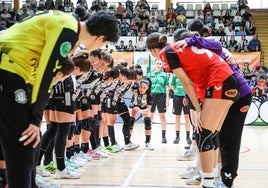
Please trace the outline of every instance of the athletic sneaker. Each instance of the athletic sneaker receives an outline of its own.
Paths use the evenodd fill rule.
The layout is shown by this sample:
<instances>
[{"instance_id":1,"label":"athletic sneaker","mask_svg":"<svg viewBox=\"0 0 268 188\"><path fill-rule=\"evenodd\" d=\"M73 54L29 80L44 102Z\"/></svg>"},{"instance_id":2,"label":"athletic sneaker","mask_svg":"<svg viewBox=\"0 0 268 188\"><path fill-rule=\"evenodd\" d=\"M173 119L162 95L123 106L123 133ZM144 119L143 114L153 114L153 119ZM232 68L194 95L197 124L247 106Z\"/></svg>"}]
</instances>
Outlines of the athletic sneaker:
<instances>
[{"instance_id":1,"label":"athletic sneaker","mask_svg":"<svg viewBox=\"0 0 268 188\"><path fill-rule=\"evenodd\" d=\"M106 147L104 147L104 151L105 150L111 153L115 153L119 151L117 149L110 145Z\"/></svg>"},{"instance_id":2,"label":"athletic sneaker","mask_svg":"<svg viewBox=\"0 0 268 188\"><path fill-rule=\"evenodd\" d=\"M130 142L130 143L124 146L124 150L128 151L137 149L140 145L139 144L135 144Z\"/></svg>"},{"instance_id":3,"label":"athletic sneaker","mask_svg":"<svg viewBox=\"0 0 268 188\"><path fill-rule=\"evenodd\" d=\"M186 138L186 141L188 145L191 145L192 141L190 138Z\"/></svg>"},{"instance_id":4,"label":"athletic sneaker","mask_svg":"<svg viewBox=\"0 0 268 188\"><path fill-rule=\"evenodd\" d=\"M186 151L183 155L179 155L176 159L179 161L193 161L195 157L195 153L194 152Z\"/></svg>"},{"instance_id":5,"label":"athletic sneaker","mask_svg":"<svg viewBox=\"0 0 268 188\"><path fill-rule=\"evenodd\" d=\"M173 142L174 144L178 144L180 140L180 139L179 135L178 138L177 136Z\"/></svg>"},{"instance_id":6,"label":"athletic sneaker","mask_svg":"<svg viewBox=\"0 0 268 188\"><path fill-rule=\"evenodd\" d=\"M46 188L50 185L49 182L50 181L47 181L42 178L41 177L41 176L37 174L35 180L36 180L36 184L38 187L39 188Z\"/></svg>"},{"instance_id":7,"label":"athletic sneaker","mask_svg":"<svg viewBox=\"0 0 268 188\"><path fill-rule=\"evenodd\" d=\"M77 172L68 170L66 167L63 171L56 170L56 172L54 176L54 179L79 179L81 176L81 174Z\"/></svg>"},{"instance_id":8,"label":"athletic sneaker","mask_svg":"<svg viewBox=\"0 0 268 188\"><path fill-rule=\"evenodd\" d=\"M93 160L97 160L101 158L101 155L95 152L94 150L90 149L87 151L87 153Z\"/></svg>"},{"instance_id":9,"label":"athletic sneaker","mask_svg":"<svg viewBox=\"0 0 268 188\"><path fill-rule=\"evenodd\" d=\"M78 153L76 153L75 151L74 156L85 160L86 161L91 161L92 159L92 157L91 157L85 153L81 151Z\"/></svg>"},{"instance_id":10,"label":"athletic sneaker","mask_svg":"<svg viewBox=\"0 0 268 188\"><path fill-rule=\"evenodd\" d=\"M71 162L78 165L80 167L86 164L87 161L83 159L78 157L79 156L72 156L70 159Z\"/></svg>"},{"instance_id":11,"label":"athletic sneaker","mask_svg":"<svg viewBox=\"0 0 268 188\"><path fill-rule=\"evenodd\" d=\"M145 144L145 149L148 150L152 150L150 151L154 150L153 146L149 143L151 142L149 142Z\"/></svg>"},{"instance_id":12,"label":"athletic sneaker","mask_svg":"<svg viewBox=\"0 0 268 188\"><path fill-rule=\"evenodd\" d=\"M100 155L101 158L108 158L109 156L106 152L102 151L103 150L99 147L94 150L95 153Z\"/></svg>"},{"instance_id":13,"label":"athletic sneaker","mask_svg":"<svg viewBox=\"0 0 268 188\"><path fill-rule=\"evenodd\" d=\"M81 167L80 166L72 162L67 158L65 158L65 162L66 168L70 169L68 170L73 170L79 168L77 167Z\"/></svg>"},{"instance_id":14,"label":"athletic sneaker","mask_svg":"<svg viewBox=\"0 0 268 188\"><path fill-rule=\"evenodd\" d=\"M190 179L185 180L185 183L188 185L200 185L201 183L201 178L200 174L198 175L197 175Z\"/></svg>"},{"instance_id":15,"label":"athletic sneaker","mask_svg":"<svg viewBox=\"0 0 268 188\"><path fill-rule=\"evenodd\" d=\"M167 143L166 137L162 137L162 143Z\"/></svg>"},{"instance_id":16,"label":"athletic sneaker","mask_svg":"<svg viewBox=\"0 0 268 188\"><path fill-rule=\"evenodd\" d=\"M55 174L57 167L56 163L53 161L52 160L49 164L45 165L44 164L44 168L52 174Z\"/></svg>"},{"instance_id":17,"label":"athletic sneaker","mask_svg":"<svg viewBox=\"0 0 268 188\"><path fill-rule=\"evenodd\" d=\"M184 172L178 175L182 178L185 179L190 179L199 174L200 173L200 169L192 168L190 169L189 169Z\"/></svg>"},{"instance_id":18,"label":"athletic sneaker","mask_svg":"<svg viewBox=\"0 0 268 188\"><path fill-rule=\"evenodd\" d=\"M50 172L45 169L42 165L40 165L36 167L36 173L43 177L49 177L50 176Z\"/></svg>"},{"instance_id":19,"label":"athletic sneaker","mask_svg":"<svg viewBox=\"0 0 268 188\"><path fill-rule=\"evenodd\" d=\"M117 153L118 152L124 149L124 148L117 143L116 144L112 146L112 147L116 149Z\"/></svg>"}]
</instances>

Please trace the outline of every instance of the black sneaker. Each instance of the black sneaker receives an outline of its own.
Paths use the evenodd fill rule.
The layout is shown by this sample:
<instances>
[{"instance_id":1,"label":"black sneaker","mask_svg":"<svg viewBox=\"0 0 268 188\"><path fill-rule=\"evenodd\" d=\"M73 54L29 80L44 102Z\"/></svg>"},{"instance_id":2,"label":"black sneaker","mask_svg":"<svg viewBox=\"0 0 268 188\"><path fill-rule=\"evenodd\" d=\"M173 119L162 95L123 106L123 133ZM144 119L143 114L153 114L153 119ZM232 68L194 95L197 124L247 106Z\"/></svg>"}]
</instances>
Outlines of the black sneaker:
<instances>
[{"instance_id":1,"label":"black sneaker","mask_svg":"<svg viewBox=\"0 0 268 188\"><path fill-rule=\"evenodd\" d=\"M190 145L191 145L192 141L190 138L186 138L187 144Z\"/></svg>"},{"instance_id":2,"label":"black sneaker","mask_svg":"<svg viewBox=\"0 0 268 188\"><path fill-rule=\"evenodd\" d=\"M162 137L162 143L167 143L166 137Z\"/></svg>"},{"instance_id":3,"label":"black sneaker","mask_svg":"<svg viewBox=\"0 0 268 188\"><path fill-rule=\"evenodd\" d=\"M178 144L180 140L180 137L176 137L176 138L173 142L174 144Z\"/></svg>"},{"instance_id":4,"label":"black sneaker","mask_svg":"<svg viewBox=\"0 0 268 188\"><path fill-rule=\"evenodd\" d=\"M192 145L188 145L184 147L186 150L189 150L191 146Z\"/></svg>"}]
</instances>

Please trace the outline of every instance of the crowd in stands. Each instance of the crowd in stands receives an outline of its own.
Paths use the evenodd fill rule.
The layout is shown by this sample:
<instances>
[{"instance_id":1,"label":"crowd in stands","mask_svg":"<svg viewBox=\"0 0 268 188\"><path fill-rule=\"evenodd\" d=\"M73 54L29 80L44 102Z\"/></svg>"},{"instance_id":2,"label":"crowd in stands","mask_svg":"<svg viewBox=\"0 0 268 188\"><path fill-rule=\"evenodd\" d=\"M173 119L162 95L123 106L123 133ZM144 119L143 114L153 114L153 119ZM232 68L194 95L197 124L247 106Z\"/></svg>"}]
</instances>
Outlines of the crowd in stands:
<instances>
[{"instance_id":1,"label":"crowd in stands","mask_svg":"<svg viewBox=\"0 0 268 188\"><path fill-rule=\"evenodd\" d=\"M254 24L253 17L248 6L246 0L238 0L236 7L232 7L225 10L221 10L220 15L216 12L208 1L203 9L199 8L195 10L191 10L194 16L187 14L189 10L177 2L175 8L172 2L167 10L153 8L146 0L139 0L135 2L128 0L124 3L119 2L117 6L112 6L115 4L109 4L103 0L96 0L92 2L92 5L88 6L86 0L78 0L76 6L69 0L60 1L46 0L42 0L38 2L35 0L30 0L23 4L18 12L6 6L5 1L1 2L0 30L6 29L15 23L33 14L38 10L53 9L57 9L74 14L77 18L82 20L89 16L92 12L104 9L108 10L114 13L118 19L121 36L136 37L126 43L124 40L120 40L115 50L121 52L146 51L145 38L151 33L156 31L172 37L175 30L179 28L187 28L188 23L194 19L200 19L207 27L212 36L216 36L224 47L228 48L232 52L244 52L261 51L261 42L258 38ZM255 95L262 95L267 98L267 83L265 89L259 86L258 82L264 78L266 84L267 82L267 68L258 67L254 72L245 66L242 71L252 88ZM246 38L251 35L250 41ZM232 15L233 10L237 12ZM261 71L263 75L259 76Z\"/></svg>"},{"instance_id":2,"label":"crowd in stands","mask_svg":"<svg viewBox=\"0 0 268 188\"><path fill-rule=\"evenodd\" d=\"M24 3L20 10L16 11L12 9L8 9L5 5L5 1L2 1L0 21L0 30L6 29L15 23L33 14L38 10L53 9L58 9L65 12L74 13L77 17L82 18L87 16L93 12L103 9L109 10L115 14L120 24L119 26L121 36L134 36L138 38L131 40L127 43L121 40L116 49L118 51L146 51L143 37L147 37L151 33L156 31L172 37L175 30L179 28L186 28L192 19L200 19L207 27L211 35L219 38L223 46L228 48L230 51L235 52L261 51L261 44L256 33L256 28L254 25L253 16L250 12L246 0L239 0L236 7L231 7L225 10L220 10L220 14L214 10L208 1L202 10L202 7L191 10L189 10L177 2L175 8L172 2L167 10L153 8L146 0L139 0L135 2L128 0L124 3L119 2L117 6L113 6L117 4L109 4L103 0L96 0L92 2L92 5L88 6L86 0L78 0L76 6L69 0L61 0L57 1L49 0L40 0L37 4L37 0L28 0L25 5ZM86 11L76 11L77 6L83 6ZM246 39L249 35L254 36L252 40ZM230 14L235 10L236 11L235 15ZM242 38L237 41L237 37Z\"/></svg>"}]
</instances>

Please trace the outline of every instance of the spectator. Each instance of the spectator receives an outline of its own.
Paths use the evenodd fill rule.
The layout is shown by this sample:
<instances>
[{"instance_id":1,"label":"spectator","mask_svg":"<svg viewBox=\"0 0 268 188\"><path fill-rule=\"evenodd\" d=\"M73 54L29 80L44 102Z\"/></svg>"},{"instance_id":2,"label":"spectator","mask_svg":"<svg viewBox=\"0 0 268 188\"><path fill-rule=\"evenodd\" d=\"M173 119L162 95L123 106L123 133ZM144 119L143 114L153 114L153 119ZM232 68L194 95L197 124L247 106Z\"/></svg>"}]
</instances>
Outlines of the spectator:
<instances>
[{"instance_id":1,"label":"spectator","mask_svg":"<svg viewBox=\"0 0 268 188\"><path fill-rule=\"evenodd\" d=\"M158 22L157 22L155 17L152 17L149 23L148 24L148 28L151 26L154 32L155 30L157 33L159 26Z\"/></svg>"},{"instance_id":2,"label":"spectator","mask_svg":"<svg viewBox=\"0 0 268 188\"><path fill-rule=\"evenodd\" d=\"M143 36L139 36L138 39L137 44L136 42L136 47L135 51L145 51L146 49L146 44L144 40Z\"/></svg>"},{"instance_id":3,"label":"spectator","mask_svg":"<svg viewBox=\"0 0 268 188\"><path fill-rule=\"evenodd\" d=\"M143 27L145 30L146 32L148 28L148 22L147 24L146 20L141 20L141 22L139 22L139 26L138 24L139 29Z\"/></svg>"},{"instance_id":4,"label":"spectator","mask_svg":"<svg viewBox=\"0 0 268 188\"><path fill-rule=\"evenodd\" d=\"M229 42L228 49L230 52L235 52L237 50L238 46L236 39L235 41L235 37L236 36L232 35Z\"/></svg>"},{"instance_id":5,"label":"spectator","mask_svg":"<svg viewBox=\"0 0 268 188\"><path fill-rule=\"evenodd\" d=\"M152 19L150 18L155 17L156 20L158 16L158 11L153 10L150 12L149 19Z\"/></svg>"},{"instance_id":6,"label":"spectator","mask_svg":"<svg viewBox=\"0 0 268 188\"><path fill-rule=\"evenodd\" d=\"M221 36L219 42L221 43L222 47L226 48L227 47L227 43L225 37L226 36Z\"/></svg>"},{"instance_id":7,"label":"spectator","mask_svg":"<svg viewBox=\"0 0 268 188\"><path fill-rule=\"evenodd\" d=\"M133 52L135 48L133 44L133 41L131 40L129 40L129 42L126 48L126 51L129 52Z\"/></svg>"},{"instance_id":8,"label":"spectator","mask_svg":"<svg viewBox=\"0 0 268 188\"><path fill-rule=\"evenodd\" d=\"M211 14L210 13L206 13L208 14L205 14L204 23L206 26L211 26L213 22L213 18Z\"/></svg>"},{"instance_id":9,"label":"spectator","mask_svg":"<svg viewBox=\"0 0 268 188\"><path fill-rule=\"evenodd\" d=\"M168 13L173 13L171 14L175 13L176 15L175 9L173 7L173 3L170 3L170 5L167 10Z\"/></svg>"},{"instance_id":10,"label":"spectator","mask_svg":"<svg viewBox=\"0 0 268 188\"><path fill-rule=\"evenodd\" d=\"M129 9L133 12L134 5L132 1L130 0L126 0L125 6L126 8L129 7Z\"/></svg>"},{"instance_id":11,"label":"spectator","mask_svg":"<svg viewBox=\"0 0 268 188\"><path fill-rule=\"evenodd\" d=\"M119 52L125 52L126 51L126 47L123 40L121 40L119 45L117 47L116 45L116 50Z\"/></svg>"},{"instance_id":12,"label":"spectator","mask_svg":"<svg viewBox=\"0 0 268 188\"><path fill-rule=\"evenodd\" d=\"M254 35L256 30L256 28L252 20L252 16L251 18L250 16L248 21L246 21L245 26L245 30L248 36L249 35Z\"/></svg>"},{"instance_id":13,"label":"spectator","mask_svg":"<svg viewBox=\"0 0 268 188\"><path fill-rule=\"evenodd\" d=\"M173 37L174 35L174 33L175 29L171 27L172 28L168 28L167 36L169 37Z\"/></svg>"},{"instance_id":14,"label":"spectator","mask_svg":"<svg viewBox=\"0 0 268 188\"><path fill-rule=\"evenodd\" d=\"M225 28L224 26L224 30L227 36L231 36L235 35L235 31L234 31L232 26L229 22Z\"/></svg>"},{"instance_id":15,"label":"spectator","mask_svg":"<svg viewBox=\"0 0 268 188\"><path fill-rule=\"evenodd\" d=\"M141 1L138 1L135 7L135 10L134 11L137 17L138 16L139 18L140 14L141 16L144 11L144 9L143 9Z\"/></svg>"},{"instance_id":16,"label":"spectator","mask_svg":"<svg viewBox=\"0 0 268 188\"><path fill-rule=\"evenodd\" d=\"M168 29L173 28L175 30L177 27L177 20L174 18L170 18L172 19L168 19L167 24L167 29L170 30Z\"/></svg>"},{"instance_id":17,"label":"spectator","mask_svg":"<svg viewBox=\"0 0 268 188\"><path fill-rule=\"evenodd\" d=\"M249 17L252 17L252 15L249 11L249 8L247 8L243 10L245 10L245 11L243 15L242 16L242 24L245 25L245 22L248 21L249 21Z\"/></svg>"},{"instance_id":18,"label":"spectator","mask_svg":"<svg viewBox=\"0 0 268 188\"><path fill-rule=\"evenodd\" d=\"M224 16L222 18L223 23L226 25L228 24L226 23L231 23L232 21L232 16L230 14L230 10L226 10Z\"/></svg>"},{"instance_id":19,"label":"spectator","mask_svg":"<svg viewBox=\"0 0 268 188\"><path fill-rule=\"evenodd\" d=\"M151 10L150 11L150 6L148 2L145 0L140 0L143 8L145 11L149 13Z\"/></svg>"},{"instance_id":20,"label":"spectator","mask_svg":"<svg viewBox=\"0 0 268 188\"><path fill-rule=\"evenodd\" d=\"M164 10L160 10L160 12L157 17L157 20L159 24L159 27L166 27L166 16L164 14Z\"/></svg>"},{"instance_id":21,"label":"spectator","mask_svg":"<svg viewBox=\"0 0 268 188\"><path fill-rule=\"evenodd\" d=\"M226 36L226 33L224 32L224 28L221 26L220 25L218 30L216 30L215 35L216 36Z\"/></svg>"},{"instance_id":22,"label":"spectator","mask_svg":"<svg viewBox=\"0 0 268 188\"><path fill-rule=\"evenodd\" d=\"M217 23L216 23L214 27L217 31L221 25L223 28L225 27L223 23L221 18L219 18Z\"/></svg>"},{"instance_id":23,"label":"spectator","mask_svg":"<svg viewBox=\"0 0 268 188\"><path fill-rule=\"evenodd\" d=\"M176 6L175 12L178 16L180 13L184 15L185 13L185 8L179 4L179 1L178 3L177 1Z\"/></svg>"},{"instance_id":24,"label":"spectator","mask_svg":"<svg viewBox=\"0 0 268 188\"><path fill-rule=\"evenodd\" d=\"M123 19L121 24L119 26L120 32L121 30L121 35L123 36L127 36L127 35L130 30L130 24L125 20L127 19Z\"/></svg>"},{"instance_id":25,"label":"spectator","mask_svg":"<svg viewBox=\"0 0 268 188\"><path fill-rule=\"evenodd\" d=\"M131 28L127 35L128 36L136 36L136 35L135 31Z\"/></svg>"},{"instance_id":26,"label":"spectator","mask_svg":"<svg viewBox=\"0 0 268 188\"><path fill-rule=\"evenodd\" d=\"M261 43L259 39L258 40L258 35L256 34L254 34L253 39L250 40L248 46L249 46L249 50L252 51L261 51Z\"/></svg>"},{"instance_id":27,"label":"spectator","mask_svg":"<svg viewBox=\"0 0 268 188\"><path fill-rule=\"evenodd\" d=\"M11 19L11 15L12 14L8 13L7 9L3 9L0 16L2 17L2 18L6 23L7 28L8 28L14 24L14 21Z\"/></svg>"},{"instance_id":28,"label":"spectator","mask_svg":"<svg viewBox=\"0 0 268 188\"><path fill-rule=\"evenodd\" d=\"M20 20L22 20L27 17L30 16L27 12L28 11L27 7L22 7L22 12L20 16Z\"/></svg>"},{"instance_id":29,"label":"spectator","mask_svg":"<svg viewBox=\"0 0 268 188\"><path fill-rule=\"evenodd\" d=\"M209 2L208 1L203 10L204 17L205 16L208 14L212 14L213 11Z\"/></svg>"},{"instance_id":30,"label":"spectator","mask_svg":"<svg viewBox=\"0 0 268 188\"><path fill-rule=\"evenodd\" d=\"M146 37L147 36L147 32L145 28L146 27L141 27L139 30L138 34L136 35Z\"/></svg>"},{"instance_id":31,"label":"spectator","mask_svg":"<svg viewBox=\"0 0 268 188\"><path fill-rule=\"evenodd\" d=\"M238 4L239 10L240 11L243 9L247 9L250 8L246 5L248 4L247 0L238 0Z\"/></svg>"},{"instance_id":32,"label":"spectator","mask_svg":"<svg viewBox=\"0 0 268 188\"><path fill-rule=\"evenodd\" d=\"M141 21L145 20L146 22L147 24L149 20L149 17L146 12L147 11L143 11L143 12L139 17Z\"/></svg>"},{"instance_id":33,"label":"spectator","mask_svg":"<svg viewBox=\"0 0 268 188\"><path fill-rule=\"evenodd\" d=\"M239 11L237 11L235 16L234 17L232 21L233 26L241 26L242 24L242 19L243 21L241 14L241 12Z\"/></svg>"},{"instance_id":34,"label":"spectator","mask_svg":"<svg viewBox=\"0 0 268 188\"><path fill-rule=\"evenodd\" d=\"M115 14L116 18L122 20L125 10L125 9L122 4L123 3L118 3L118 7L116 9L116 13Z\"/></svg>"},{"instance_id":35,"label":"spectator","mask_svg":"<svg viewBox=\"0 0 268 188\"><path fill-rule=\"evenodd\" d=\"M200 19L204 24L204 16L202 10L197 10L196 12L195 19Z\"/></svg>"},{"instance_id":36,"label":"spectator","mask_svg":"<svg viewBox=\"0 0 268 188\"><path fill-rule=\"evenodd\" d=\"M181 12L177 15L176 19L179 23L179 19L181 23L184 24L186 23L186 16Z\"/></svg>"},{"instance_id":37,"label":"spectator","mask_svg":"<svg viewBox=\"0 0 268 188\"><path fill-rule=\"evenodd\" d=\"M247 46L248 46L248 40L247 40L245 35L242 35L241 38L241 40L239 44L240 44L240 50L243 51L244 51L244 47Z\"/></svg>"},{"instance_id":38,"label":"spectator","mask_svg":"<svg viewBox=\"0 0 268 188\"><path fill-rule=\"evenodd\" d=\"M133 11L128 7L126 7L125 12L125 18L132 20L133 18Z\"/></svg>"},{"instance_id":39,"label":"spectator","mask_svg":"<svg viewBox=\"0 0 268 188\"><path fill-rule=\"evenodd\" d=\"M262 68L262 66L257 66L254 72L254 73L256 76L257 77L257 81L260 80L261 75L262 76L266 79L266 74Z\"/></svg>"},{"instance_id":40,"label":"spectator","mask_svg":"<svg viewBox=\"0 0 268 188\"><path fill-rule=\"evenodd\" d=\"M133 30L134 34L137 35L139 26L137 25L139 25L139 21L137 19L133 19L131 24L130 27L130 31ZM129 35L127 36L131 36L133 35Z\"/></svg>"},{"instance_id":41,"label":"spectator","mask_svg":"<svg viewBox=\"0 0 268 188\"><path fill-rule=\"evenodd\" d=\"M257 78L255 74L250 75L252 76L246 76L246 78L244 74L244 77L248 80L249 78L249 81L248 82L251 87L254 88L257 86Z\"/></svg>"},{"instance_id":42,"label":"spectator","mask_svg":"<svg viewBox=\"0 0 268 188\"><path fill-rule=\"evenodd\" d=\"M244 29L245 28L241 25L239 28L239 31L236 31L236 36L246 36L247 34Z\"/></svg>"}]
</instances>

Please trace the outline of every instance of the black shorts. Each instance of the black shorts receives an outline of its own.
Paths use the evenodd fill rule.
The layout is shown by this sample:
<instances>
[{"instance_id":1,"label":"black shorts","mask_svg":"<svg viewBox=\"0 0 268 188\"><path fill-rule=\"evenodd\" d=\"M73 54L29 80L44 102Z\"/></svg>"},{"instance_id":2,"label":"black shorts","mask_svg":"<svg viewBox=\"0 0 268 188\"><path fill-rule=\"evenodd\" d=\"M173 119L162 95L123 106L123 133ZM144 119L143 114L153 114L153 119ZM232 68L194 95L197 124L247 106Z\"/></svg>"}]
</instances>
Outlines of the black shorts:
<instances>
[{"instance_id":1,"label":"black shorts","mask_svg":"<svg viewBox=\"0 0 268 188\"><path fill-rule=\"evenodd\" d=\"M237 78L233 75L232 75L226 79L222 84L223 85L209 87L206 91L206 95L205 98L222 99L232 100L234 101L238 100L239 96L239 84Z\"/></svg>"},{"instance_id":2,"label":"black shorts","mask_svg":"<svg viewBox=\"0 0 268 188\"><path fill-rule=\"evenodd\" d=\"M156 109L156 106L158 111L160 113L165 113L166 111L166 94L152 94L152 103L151 112L154 113Z\"/></svg>"},{"instance_id":3,"label":"black shorts","mask_svg":"<svg viewBox=\"0 0 268 188\"><path fill-rule=\"evenodd\" d=\"M92 104L91 106L90 99L87 97L85 96L80 99L80 103L79 108L82 110L80 111L84 111L92 109Z\"/></svg>"},{"instance_id":4,"label":"black shorts","mask_svg":"<svg viewBox=\"0 0 268 188\"><path fill-rule=\"evenodd\" d=\"M64 92L66 93L54 95L52 99L53 110L54 109L56 111L64 112L72 114L74 114L74 113L76 109L75 105L75 101L73 99L71 92Z\"/></svg>"},{"instance_id":5,"label":"black shorts","mask_svg":"<svg viewBox=\"0 0 268 188\"><path fill-rule=\"evenodd\" d=\"M182 110L182 108L185 115L188 114L189 114L189 106L187 105L188 106L183 105L183 102L184 96L178 96L174 95L173 100L173 108L172 113L176 115L181 115Z\"/></svg>"},{"instance_id":6,"label":"black shorts","mask_svg":"<svg viewBox=\"0 0 268 188\"><path fill-rule=\"evenodd\" d=\"M107 106L107 113L112 114L121 114L128 111L128 108L126 104L124 103L117 103L114 101L113 100L110 106Z\"/></svg>"}]
</instances>

